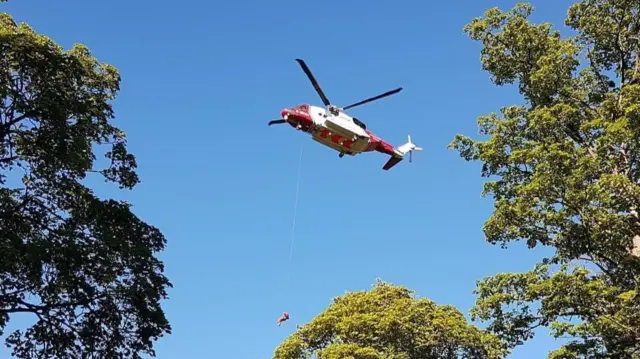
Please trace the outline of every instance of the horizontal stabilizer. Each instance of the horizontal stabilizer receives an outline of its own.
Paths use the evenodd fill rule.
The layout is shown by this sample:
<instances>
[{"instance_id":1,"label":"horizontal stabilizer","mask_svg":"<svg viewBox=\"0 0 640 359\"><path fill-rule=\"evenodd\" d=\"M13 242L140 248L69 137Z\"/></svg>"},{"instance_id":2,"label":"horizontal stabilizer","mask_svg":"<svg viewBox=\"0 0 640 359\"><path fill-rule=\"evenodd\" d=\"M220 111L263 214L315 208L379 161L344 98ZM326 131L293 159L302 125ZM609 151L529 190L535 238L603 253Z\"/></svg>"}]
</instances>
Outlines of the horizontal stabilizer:
<instances>
[{"instance_id":1,"label":"horizontal stabilizer","mask_svg":"<svg viewBox=\"0 0 640 359\"><path fill-rule=\"evenodd\" d=\"M388 170L403 160L403 157L400 157L392 156L385 164L383 167L383 170Z\"/></svg>"}]
</instances>

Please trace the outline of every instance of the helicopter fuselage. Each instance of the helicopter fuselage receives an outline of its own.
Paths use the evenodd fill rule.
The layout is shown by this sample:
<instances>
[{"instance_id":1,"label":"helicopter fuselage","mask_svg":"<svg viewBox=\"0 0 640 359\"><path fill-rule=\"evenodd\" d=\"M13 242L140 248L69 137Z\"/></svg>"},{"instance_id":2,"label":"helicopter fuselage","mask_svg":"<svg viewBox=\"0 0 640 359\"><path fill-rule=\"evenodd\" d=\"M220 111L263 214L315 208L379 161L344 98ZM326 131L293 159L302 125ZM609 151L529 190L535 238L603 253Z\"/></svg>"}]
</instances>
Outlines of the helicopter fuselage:
<instances>
[{"instance_id":1,"label":"helicopter fuselage","mask_svg":"<svg viewBox=\"0 0 640 359\"><path fill-rule=\"evenodd\" d=\"M345 113L341 110L331 106L327 108L305 104L291 108L286 108L281 111L282 118L292 127L303 132L309 133L314 140L338 152L342 155L346 154L354 156L363 152L377 151L391 155L395 154L394 146L381 139L368 130L362 122Z\"/></svg>"}]
</instances>

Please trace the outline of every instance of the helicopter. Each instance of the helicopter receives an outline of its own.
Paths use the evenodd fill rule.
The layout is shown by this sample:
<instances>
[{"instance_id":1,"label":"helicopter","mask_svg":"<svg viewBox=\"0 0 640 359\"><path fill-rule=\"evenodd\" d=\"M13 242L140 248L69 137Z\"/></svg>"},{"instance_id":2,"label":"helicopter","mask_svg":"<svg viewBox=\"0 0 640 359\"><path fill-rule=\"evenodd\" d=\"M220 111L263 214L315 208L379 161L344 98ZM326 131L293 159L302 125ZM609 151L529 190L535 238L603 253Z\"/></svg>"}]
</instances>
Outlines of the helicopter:
<instances>
[{"instance_id":1,"label":"helicopter","mask_svg":"<svg viewBox=\"0 0 640 359\"><path fill-rule=\"evenodd\" d=\"M412 152L423 150L410 141L412 136L408 135L408 143L396 147L372 133L362 121L345 113L346 110L395 94L402 91L402 87L378 95L343 107L339 107L332 104L324 93L319 84L304 61L298 58L296 60L308 78L321 99L325 107L321 107L308 104L303 104L281 110L281 119L269 121L268 125L281 124L288 124L297 130L310 134L313 140L338 152L341 159L345 154L353 156L366 152L376 151L392 156L381 169L388 170L404 159L405 155L409 154L409 161L412 162Z\"/></svg>"}]
</instances>

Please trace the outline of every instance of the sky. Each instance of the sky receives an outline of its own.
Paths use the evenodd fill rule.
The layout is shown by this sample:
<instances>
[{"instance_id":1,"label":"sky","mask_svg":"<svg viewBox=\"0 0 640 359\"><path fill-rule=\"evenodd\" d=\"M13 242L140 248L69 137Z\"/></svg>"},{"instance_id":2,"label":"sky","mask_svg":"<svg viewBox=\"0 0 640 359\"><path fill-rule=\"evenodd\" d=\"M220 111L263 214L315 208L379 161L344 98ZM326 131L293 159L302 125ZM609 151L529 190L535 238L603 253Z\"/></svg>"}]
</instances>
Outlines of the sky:
<instances>
[{"instance_id":1,"label":"sky","mask_svg":"<svg viewBox=\"0 0 640 359\"><path fill-rule=\"evenodd\" d=\"M328 306L333 297L370 288L377 278L408 287L440 304L453 304L467 315L474 302L475 281L502 271L528 271L545 253L518 243L505 250L486 242L481 228L492 212L492 200L481 196L480 163L467 163L446 146L458 132L478 138L477 117L523 101L514 87L497 88L480 66L480 45L467 38L461 28L493 5L508 10L516 1L490 0L365 2L355 0L316 2L287 0L261 1L80 1L11 0L0 6L0 12L7 12L68 49L75 42L85 43L99 60L117 66L122 76L121 91L114 105L117 125L127 133L130 149L137 157L142 182L130 193L96 179L91 185L99 195L129 200L138 216L159 228L168 239L167 249L159 255L174 286L163 305L174 332L156 343L157 358L269 359L280 342ZM344 105L402 86L402 93L350 110L376 134L396 146L406 142L408 133L424 151L413 154L413 164L405 160L388 172L381 169L388 157L378 152L343 158L288 126L267 127L267 121L279 118L280 109L304 103L322 104L294 58L304 58L333 104ZM533 21L551 22L562 28L570 0L536 0ZM514 351L510 358L539 358L558 345L543 332L532 341ZM284 310L292 317L280 328L274 322ZM295 231L292 237L297 184L299 184Z\"/></svg>"}]
</instances>

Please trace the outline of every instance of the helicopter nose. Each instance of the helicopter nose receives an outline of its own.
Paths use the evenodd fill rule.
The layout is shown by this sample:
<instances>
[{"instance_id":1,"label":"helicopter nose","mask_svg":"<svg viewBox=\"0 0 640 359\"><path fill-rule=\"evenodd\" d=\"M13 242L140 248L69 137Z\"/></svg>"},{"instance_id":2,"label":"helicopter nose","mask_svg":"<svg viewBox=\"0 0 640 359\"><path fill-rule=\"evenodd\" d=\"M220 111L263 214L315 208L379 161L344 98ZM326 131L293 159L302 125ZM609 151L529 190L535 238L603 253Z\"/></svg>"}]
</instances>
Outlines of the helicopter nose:
<instances>
[{"instance_id":1,"label":"helicopter nose","mask_svg":"<svg viewBox=\"0 0 640 359\"><path fill-rule=\"evenodd\" d=\"M286 115L287 116L291 114L290 110L285 108L281 111L281 115L284 119Z\"/></svg>"}]
</instances>

